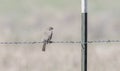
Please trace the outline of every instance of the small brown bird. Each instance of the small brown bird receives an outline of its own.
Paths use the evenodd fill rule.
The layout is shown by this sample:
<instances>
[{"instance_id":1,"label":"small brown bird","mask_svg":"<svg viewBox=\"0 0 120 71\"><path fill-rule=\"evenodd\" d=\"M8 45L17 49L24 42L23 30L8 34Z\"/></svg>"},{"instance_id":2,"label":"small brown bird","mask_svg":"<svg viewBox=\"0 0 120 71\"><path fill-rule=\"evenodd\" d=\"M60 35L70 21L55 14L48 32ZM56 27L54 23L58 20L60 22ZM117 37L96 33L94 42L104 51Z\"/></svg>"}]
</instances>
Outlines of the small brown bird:
<instances>
[{"instance_id":1,"label":"small brown bird","mask_svg":"<svg viewBox=\"0 0 120 71\"><path fill-rule=\"evenodd\" d=\"M45 51L46 50L46 46L48 43L52 43L51 38L52 40L53 32L53 27L49 27L49 29L47 33L45 34L45 38L43 42L43 46L42 51Z\"/></svg>"}]
</instances>

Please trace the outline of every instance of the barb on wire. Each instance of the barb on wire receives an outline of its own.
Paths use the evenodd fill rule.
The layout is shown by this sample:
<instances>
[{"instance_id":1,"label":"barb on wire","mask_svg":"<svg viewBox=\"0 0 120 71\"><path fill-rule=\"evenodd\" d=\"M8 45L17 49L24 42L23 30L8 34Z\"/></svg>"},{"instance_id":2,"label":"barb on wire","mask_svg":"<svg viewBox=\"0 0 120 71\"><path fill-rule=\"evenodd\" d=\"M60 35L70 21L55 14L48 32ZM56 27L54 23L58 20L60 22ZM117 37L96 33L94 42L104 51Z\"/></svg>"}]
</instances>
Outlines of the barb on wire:
<instances>
[{"instance_id":1,"label":"barb on wire","mask_svg":"<svg viewBox=\"0 0 120 71\"><path fill-rule=\"evenodd\" d=\"M0 44L43 44L43 41L24 41L26 42L22 41L20 42L18 41L14 42L0 42ZM90 41L86 42L89 44L98 43L120 43L120 40L96 40L94 41ZM79 41L54 41L51 43L72 43L70 44L80 43L81 44L83 42Z\"/></svg>"}]
</instances>

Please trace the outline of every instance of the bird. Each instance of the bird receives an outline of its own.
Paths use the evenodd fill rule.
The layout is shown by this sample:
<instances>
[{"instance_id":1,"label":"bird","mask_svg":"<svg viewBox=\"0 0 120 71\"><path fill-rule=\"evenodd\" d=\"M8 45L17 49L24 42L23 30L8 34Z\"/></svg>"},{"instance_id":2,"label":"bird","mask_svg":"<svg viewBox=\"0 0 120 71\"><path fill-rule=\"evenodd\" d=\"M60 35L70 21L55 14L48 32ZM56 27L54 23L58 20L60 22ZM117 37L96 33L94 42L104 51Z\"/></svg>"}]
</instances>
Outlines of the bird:
<instances>
[{"instance_id":1,"label":"bird","mask_svg":"<svg viewBox=\"0 0 120 71\"><path fill-rule=\"evenodd\" d=\"M46 32L44 37L45 37L43 41L43 44L42 51L45 51L46 50L46 46L48 43L52 43L51 38L52 40L53 32L53 27L49 27L48 31Z\"/></svg>"}]
</instances>

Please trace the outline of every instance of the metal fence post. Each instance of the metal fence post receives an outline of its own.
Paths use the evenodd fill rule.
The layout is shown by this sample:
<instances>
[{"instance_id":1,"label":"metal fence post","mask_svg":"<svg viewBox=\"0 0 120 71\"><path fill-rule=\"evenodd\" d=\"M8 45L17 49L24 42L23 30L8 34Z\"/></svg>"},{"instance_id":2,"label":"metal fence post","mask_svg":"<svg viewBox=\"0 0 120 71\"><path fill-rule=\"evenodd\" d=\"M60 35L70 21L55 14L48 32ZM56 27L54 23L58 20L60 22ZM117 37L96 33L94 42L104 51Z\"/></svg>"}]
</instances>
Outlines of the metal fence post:
<instances>
[{"instance_id":1,"label":"metal fence post","mask_svg":"<svg viewBox=\"0 0 120 71\"><path fill-rule=\"evenodd\" d=\"M82 44L81 42L82 47L81 51L82 55L81 60L81 71L87 71L87 0L81 0L81 6L82 8L81 12L81 16L82 20L80 21L82 21L81 26L81 40Z\"/></svg>"}]
</instances>

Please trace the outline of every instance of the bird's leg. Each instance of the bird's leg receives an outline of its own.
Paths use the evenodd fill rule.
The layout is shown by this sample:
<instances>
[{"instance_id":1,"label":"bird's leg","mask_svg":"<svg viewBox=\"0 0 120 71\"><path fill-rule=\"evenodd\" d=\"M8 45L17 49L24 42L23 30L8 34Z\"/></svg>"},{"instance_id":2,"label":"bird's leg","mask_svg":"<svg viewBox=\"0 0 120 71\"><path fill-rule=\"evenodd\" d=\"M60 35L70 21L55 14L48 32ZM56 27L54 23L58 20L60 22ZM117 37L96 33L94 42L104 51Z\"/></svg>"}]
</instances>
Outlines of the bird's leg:
<instances>
[{"instance_id":1,"label":"bird's leg","mask_svg":"<svg viewBox=\"0 0 120 71\"><path fill-rule=\"evenodd\" d=\"M47 41L47 45L48 43L52 43L53 41L52 42L49 38Z\"/></svg>"},{"instance_id":2,"label":"bird's leg","mask_svg":"<svg viewBox=\"0 0 120 71\"><path fill-rule=\"evenodd\" d=\"M53 41L49 41L49 43L53 43Z\"/></svg>"}]
</instances>

